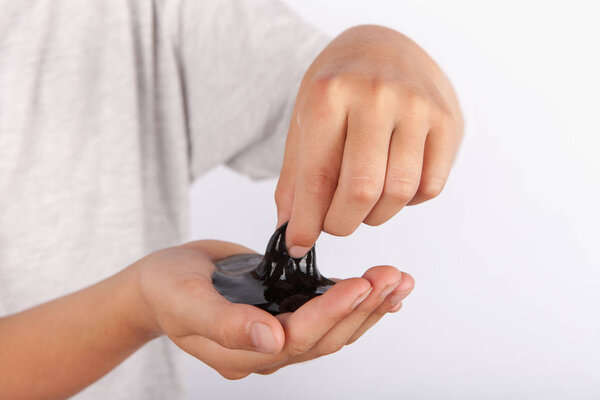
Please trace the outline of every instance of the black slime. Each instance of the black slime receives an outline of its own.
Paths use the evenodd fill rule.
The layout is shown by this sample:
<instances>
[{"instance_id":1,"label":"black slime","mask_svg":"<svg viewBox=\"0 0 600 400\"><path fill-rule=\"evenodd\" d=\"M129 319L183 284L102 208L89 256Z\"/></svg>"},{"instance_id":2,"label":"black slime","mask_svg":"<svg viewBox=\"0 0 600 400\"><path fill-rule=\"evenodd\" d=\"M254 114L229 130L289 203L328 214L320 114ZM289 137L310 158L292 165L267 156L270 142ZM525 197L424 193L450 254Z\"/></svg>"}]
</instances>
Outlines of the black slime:
<instances>
[{"instance_id":1,"label":"black slime","mask_svg":"<svg viewBox=\"0 0 600 400\"><path fill-rule=\"evenodd\" d=\"M240 254L228 257L217 262L216 269L213 274L213 283L218 292L230 301L236 303L250 304L265 310L274 315L287 312L292 312L311 299L322 294L335 283L321 275L317 268L315 246L303 258L291 258L287 252L285 241L286 223L276 230L269 241L264 256L257 254Z\"/></svg>"}]
</instances>

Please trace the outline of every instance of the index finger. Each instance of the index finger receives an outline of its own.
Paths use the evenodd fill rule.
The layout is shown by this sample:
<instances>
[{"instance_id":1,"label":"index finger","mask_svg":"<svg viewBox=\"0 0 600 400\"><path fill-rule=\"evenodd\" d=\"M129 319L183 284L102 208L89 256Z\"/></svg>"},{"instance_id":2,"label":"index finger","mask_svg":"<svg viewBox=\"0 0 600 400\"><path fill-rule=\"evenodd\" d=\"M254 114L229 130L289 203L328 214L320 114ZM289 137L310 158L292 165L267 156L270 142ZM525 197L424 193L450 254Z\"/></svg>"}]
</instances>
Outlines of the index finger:
<instances>
[{"instance_id":1,"label":"index finger","mask_svg":"<svg viewBox=\"0 0 600 400\"><path fill-rule=\"evenodd\" d=\"M291 216L286 233L286 244L290 255L295 258L301 258L314 245L322 229L325 217L337 186L346 131L346 111L327 97L332 95L325 93L320 97L307 100L311 107L302 109L304 114L299 114L299 132L296 182Z\"/></svg>"}]
</instances>

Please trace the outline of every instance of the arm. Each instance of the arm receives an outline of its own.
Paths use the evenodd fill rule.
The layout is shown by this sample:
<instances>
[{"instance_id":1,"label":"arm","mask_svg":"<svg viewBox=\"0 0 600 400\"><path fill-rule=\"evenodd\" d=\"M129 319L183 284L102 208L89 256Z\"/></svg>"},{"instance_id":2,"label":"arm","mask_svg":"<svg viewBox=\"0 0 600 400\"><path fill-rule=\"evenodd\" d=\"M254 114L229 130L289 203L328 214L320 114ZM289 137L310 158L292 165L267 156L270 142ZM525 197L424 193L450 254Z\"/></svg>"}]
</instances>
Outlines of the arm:
<instances>
[{"instance_id":1,"label":"arm","mask_svg":"<svg viewBox=\"0 0 600 400\"><path fill-rule=\"evenodd\" d=\"M255 307L228 302L213 289L211 277L215 260L234 254L252 252L242 246L218 241L200 241L156 252L142 259L115 275L91 287L22 312L0 319L0 399L49 399L69 397L101 377L151 339L164 334L185 351L203 361L227 378L238 379L253 373L271 373L288 364L307 360L337 351L344 345L357 339L386 313L400 309L401 301L413 288L412 278L390 266L370 268L362 277L340 281L324 295L311 300L294 313L275 316Z\"/></svg>"},{"instance_id":2,"label":"arm","mask_svg":"<svg viewBox=\"0 0 600 400\"><path fill-rule=\"evenodd\" d=\"M151 329L149 315L136 287L137 266L133 266L105 280L85 289L16 314L0 319L0 399L65 398L81 390L104 375L158 334Z\"/></svg>"},{"instance_id":3,"label":"arm","mask_svg":"<svg viewBox=\"0 0 600 400\"><path fill-rule=\"evenodd\" d=\"M463 123L458 101L450 82L434 61L413 41L396 31L378 26L359 26L347 30L332 41L315 60L307 71L299 90L287 138L285 156L275 197L277 202L279 224L289 220L286 240L291 255L299 257L312 247L321 231L341 236L349 235L363 222L370 225L379 225L390 219L406 205L417 204L436 197L444 186L461 140Z\"/></svg>"}]
</instances>

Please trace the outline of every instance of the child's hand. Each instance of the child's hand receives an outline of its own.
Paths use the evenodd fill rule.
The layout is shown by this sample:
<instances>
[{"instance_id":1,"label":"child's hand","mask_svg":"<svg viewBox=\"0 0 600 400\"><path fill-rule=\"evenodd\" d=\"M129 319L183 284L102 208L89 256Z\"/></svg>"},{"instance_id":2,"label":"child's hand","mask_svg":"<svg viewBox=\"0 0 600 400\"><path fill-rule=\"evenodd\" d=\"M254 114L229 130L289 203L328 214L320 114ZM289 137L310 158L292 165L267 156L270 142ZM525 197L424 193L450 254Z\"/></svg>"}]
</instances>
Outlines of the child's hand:
<instances>
[{"instance_id":1,"label":"child's hand","mask_svg":"<svg viewBox=\"0 0 600 400\"><path fill-rule=\"evenodd\" d=\"M140 291L147 307L140 315L143 328L151 335L165 334L182 349L204 362L228 379L240 379L252 373L271 373L286 365L311 359L335 352L358 338L386 313L400 310L402 299L410 293L414 284L412 277L389 266L372 267L362 277L340 281L324 294L309 301L294 313L281 314L276 317L256 307L230 303L213 288L211 276L214 269L213 261L235 254L252 252L242 246L220 241L200 241L157 252L137 262Z\"/></svg>"},{"instance_id":2,"label":"child's hand","mask_svg":"<svg viewBox=\"0 0 600 400\"><path fill-rule=\"evenodd\" d=\"M279 224L290 220L286 235L288 248L292 256L301 257L311 248L322 230L335 235L349 235L363 222L372 225L382 224L408 204L417 204L437 196L444 186L462 136L462 118L457 99L449 81L432 59L410 39L390 29L374 26L361 26L346 31L330 43L311 65L302 82L288 134L284 161L276 193Z\"/></svg>"}]
</instances>

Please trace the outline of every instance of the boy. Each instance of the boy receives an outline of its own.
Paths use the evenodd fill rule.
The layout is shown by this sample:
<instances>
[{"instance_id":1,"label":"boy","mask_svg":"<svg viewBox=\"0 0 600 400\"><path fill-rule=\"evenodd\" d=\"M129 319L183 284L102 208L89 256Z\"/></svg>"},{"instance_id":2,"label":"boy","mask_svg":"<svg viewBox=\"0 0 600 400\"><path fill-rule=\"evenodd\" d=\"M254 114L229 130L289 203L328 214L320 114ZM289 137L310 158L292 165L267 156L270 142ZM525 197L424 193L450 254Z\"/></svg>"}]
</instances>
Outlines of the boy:
<instances>
[{"instance_id":1,"label":"boy","mask_svg":"<svg viewBox=\"0 0 600 400\"><path fill-rule=\"evenodd\" d=\"M1 0L0 15L0 316L0 399L64 398L75 394L82 399L125 399L176 398L179 391L170 340L232 380L253 373L271 373L286 365L330 353L357 339L386 313L398 310L413 286L412 277L388 266L370 268L362 277L344 280L294 313L275 317L257 308L227 302L213 290L210 278L214 260L249 250L229 242L201 241L178 246L187 234L187 192L190 181L220 162L256 178L280 172L276 195L279 224L289 220L287 244L291 256L301 257L314 243L322 230L335 235L350 235L362 222L378 226L408 204L417 204L436 196L444 185L460 141L463 122L453 88L436 64L413 41L390 29L374 26L353 27L329 42L274 0L206 0L39 2Z\"/></svg>"}]
</instances>

